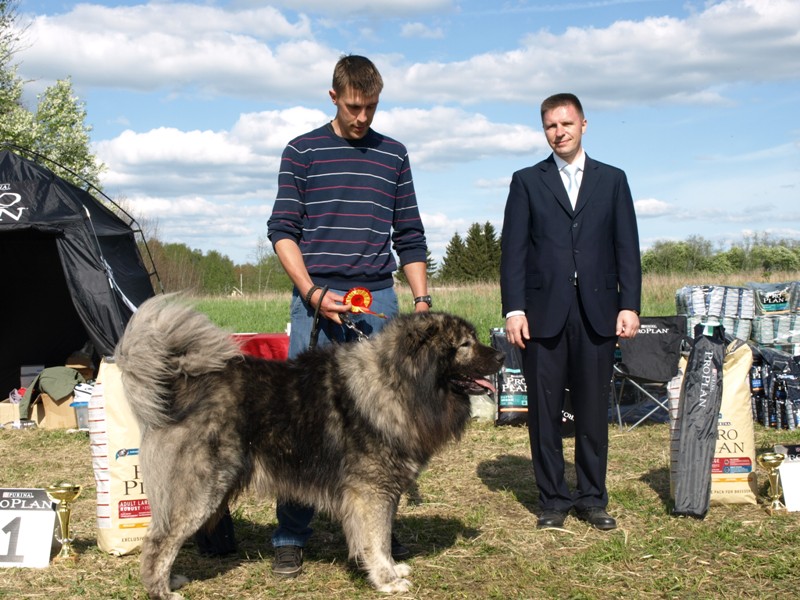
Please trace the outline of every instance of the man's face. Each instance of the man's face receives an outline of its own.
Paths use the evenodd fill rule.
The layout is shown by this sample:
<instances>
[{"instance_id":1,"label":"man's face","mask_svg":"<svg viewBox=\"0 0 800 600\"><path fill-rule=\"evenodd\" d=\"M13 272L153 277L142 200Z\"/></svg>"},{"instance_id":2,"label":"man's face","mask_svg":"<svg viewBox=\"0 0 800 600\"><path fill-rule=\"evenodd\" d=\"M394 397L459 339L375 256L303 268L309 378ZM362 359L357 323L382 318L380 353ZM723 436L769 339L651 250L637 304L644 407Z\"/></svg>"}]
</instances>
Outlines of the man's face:
<instances>
[{"instance_id":1,"label":"man's face","mask_svg":"<svg viewBox=\"0 0 800 600\"><path fill-rule=\"evenodd\" d=\"M334 131L340 136L346 139L360 139L365 136L373 120L379 101L379 94L372 96L365 96L349 87L342 92L338 94L333 90L329 91L330 96L337 108L337 112L333 122Z\"/></svg>"},{"instance_id":2,"label":"man's face","mask_svg":"<svg viewBox=\"0 0 800 600\"><path fill-rule=\"evenodd\" d=\"M581 142L582 136L586 129L586 120L581 117L573 105L569 104L557 107L544 113L542 120L544 129L548 143L556 155L569 163L578 155L581 149Z\"/></svg>"}]
</instances>

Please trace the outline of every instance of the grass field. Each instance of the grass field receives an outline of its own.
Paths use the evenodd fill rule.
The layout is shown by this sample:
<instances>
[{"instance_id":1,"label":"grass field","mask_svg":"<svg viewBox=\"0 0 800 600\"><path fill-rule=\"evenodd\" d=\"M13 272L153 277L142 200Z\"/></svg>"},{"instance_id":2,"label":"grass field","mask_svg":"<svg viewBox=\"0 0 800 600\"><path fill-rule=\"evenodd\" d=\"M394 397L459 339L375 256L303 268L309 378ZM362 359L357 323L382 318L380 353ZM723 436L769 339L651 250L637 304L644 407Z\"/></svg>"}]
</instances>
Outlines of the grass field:
<instances>
[{"instance_id":1,"label":"grass field","mask_svg":"<svg viewBox=\"0 0 800 600\"><path fill-rule=\"evenodd\" d=\"M536 530L536 493L530 466L526 429L474 422L463 440L435 458L419 480L418 488L402 500L394 531L412 549L412 592L397 597L434 599L663 598L791 598L796 594L800 523L797 513L770 517L761 505L713 506L704 520L672 517L669 512L668 425L652 423L625 433L610 425L609 510L619 521L619 529L603 534L570 517L562 530ZM85 486L75 506L72 523L80 558L73 564L52 563L48 569L0 569L0 598L144 599L138 577L138 555L113 557L98 550L95 540L95 491L87 434L52 431L4 431L0 432L0 454L4 459L0 487L42 487L66 478ZM287 582L271 575L269 538L275 525L274 502L245 495L233 507L239 554L225 559L202 558L190 542L179 555L175 568L194 579L184 590L189 599L252 598L349 599L382 597L371 590L362 573L348 565L341 528L322 516L314 522L315 533L307 549L304 574ZM795 433L770 431L757 426L757 448L762 451L777 442L798 441ZM573 439L565 439L566 456L571 456ZM759 470L761 492L765 491L765 479Z\"/></svg>"},{"instance_id":2,"label":"grass field","mask_svg":"<svg viewBox=\"0 0 800 600\"><path fill-rule=\"evenodd\" d=\"M609 512L618 519L619 529L601 533L570 517L562 530L536 530L536 492L530 465L527 430L519 427L501 427L475 421L462 440L434 459L400 507L394 531L412 549L413 589L397 598L468 599L742 598L791 598L797 594L800 517L797 513L770 517L762 504L713 507L703 521L670 515L669 482L669 432L667 424L647 424L627 433L610 424ZM85 487L75 506L72 521L79 557L74 563L53 563L46 569L0 568L0 598L93 599L144 599L138 573L138 555L111 557L96 548L95 487L87 434L40 430L0 430L0 487L43 487L66 478ZM347 599L377 598L360 571L348 564L341 528L322 515L317 517L302 576L285 582L272 576L269 538L275 525L274 502L245 494L233 507L239 553L229 558L204 558L189 542L178 557L175 569L194 578L183 592L191 600L240 598ZM284 331L288 296L257 300L200 300L198 305L222 325L234 331ZM498 324L499 293L489 285L463 290L432 290L439 309L461 314L476 322L481 333ZM755 443L758 453L777 443L800 443L800 433L770 430L756 425ZM673 314L663 300L645 300L646 314ZM231 305L241 314L255 313L257 321L238 322ZM565 452L570 468L574 440L565 438ZM673 294L683 282L659 282ZM766 478L759 467L759 492L766 493ZM737 283L708 279L690 283ZM410 298L404 299L404 310L410 310Z\"/></svg>"}]
</instances>

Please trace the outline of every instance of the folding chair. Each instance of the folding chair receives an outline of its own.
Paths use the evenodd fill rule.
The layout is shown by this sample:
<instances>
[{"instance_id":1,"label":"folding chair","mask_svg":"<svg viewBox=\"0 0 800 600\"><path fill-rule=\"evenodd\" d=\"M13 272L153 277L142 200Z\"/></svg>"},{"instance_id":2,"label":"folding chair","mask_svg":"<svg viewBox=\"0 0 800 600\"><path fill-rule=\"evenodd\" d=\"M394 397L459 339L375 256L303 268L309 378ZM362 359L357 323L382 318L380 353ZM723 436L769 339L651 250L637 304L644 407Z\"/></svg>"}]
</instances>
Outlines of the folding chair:
<instances>
[{"instance_id":1,"label":"folding chair","mask_svg":"<svg viewBox=\"0 0 800 600\"><path fill-rule=\"evenodd\" d=\"M637 335L631 339L620 339L618 343L619 357L614 366L612 382L612 397L620 429L624 429L623 418L649 401L655 405L648 412L626 430L632 430L660 410L670 413L666 398L659 397L659 393L666 390L665 386L677 373L683 343L686 338L687 325L685 316L660 316L658 317L641 317ZM638 398L634 405L621 409L623 393L628 385L633 387Z\"/></svg>"}]
</instances>

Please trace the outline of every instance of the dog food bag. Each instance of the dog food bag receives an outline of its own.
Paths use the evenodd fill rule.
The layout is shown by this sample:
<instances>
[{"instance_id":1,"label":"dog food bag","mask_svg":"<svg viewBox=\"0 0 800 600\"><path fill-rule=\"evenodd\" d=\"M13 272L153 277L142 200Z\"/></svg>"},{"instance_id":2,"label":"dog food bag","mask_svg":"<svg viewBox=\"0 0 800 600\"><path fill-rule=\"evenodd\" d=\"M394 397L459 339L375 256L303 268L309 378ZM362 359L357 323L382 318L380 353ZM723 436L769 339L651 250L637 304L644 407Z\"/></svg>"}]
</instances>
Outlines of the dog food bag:
<instances>
[{"instance_id":1,"label":"dog food bag","mask_svg":"<svg viewBox=\"0 0 800 600\"><path fill-rule=\"evenodd\" d=\"M674 467L674 501L673 514L704 519L710 503L712 459L714 455L723 383L722 376L723 361L725 349L724 332L721 326L715 326L698 324L695 328L693 345L689 355L678 407L678 450Z\"/></svg>"},{"instance_id":2,"label":"dog food bag","mask_svg":"<svg viewBox=\"0 0 800 600\"><path fill-rule=\"evenodd\" d=\"M150 519L150 506L144 493L139 464L140 433L137 422L131 412L124 394L119 370L111 358L103 358L89 403L89 429L92 458L97 490L97 542L100 549L113 555L125 555L139 548L145 535Z\"/></svg>"},{"instance_id":3,"label":"dog food bag","mask_svg":"<svg viewBox=\"0 0 800 600\"><path fill-rule=\"evenodd\" d=\"M755 463L755 435L752 415L751 392L749 375L753 360L753 353L749 346L740 340L734 340L727 348L723 364L723 380L722 397L718 421L717 438L712 467L710 505L743 504L757 504L757 485Z\"/></svg>"},{"instance_id":4,"label":"dog food bag","mask_svg":"<svg viewBox=\"0 0 800 600\"><path fill-rule=\"evenodd\" d=\"M492 347L505 353L505 362L497 376L497 399L496 425L520 425L527 424L528 401L527 394L527 387L522 370L522 360L521 353L518 348L507 341L505 330L501 328L491 328L490 333L490 341Z\"/></svg>"}]
</instances>

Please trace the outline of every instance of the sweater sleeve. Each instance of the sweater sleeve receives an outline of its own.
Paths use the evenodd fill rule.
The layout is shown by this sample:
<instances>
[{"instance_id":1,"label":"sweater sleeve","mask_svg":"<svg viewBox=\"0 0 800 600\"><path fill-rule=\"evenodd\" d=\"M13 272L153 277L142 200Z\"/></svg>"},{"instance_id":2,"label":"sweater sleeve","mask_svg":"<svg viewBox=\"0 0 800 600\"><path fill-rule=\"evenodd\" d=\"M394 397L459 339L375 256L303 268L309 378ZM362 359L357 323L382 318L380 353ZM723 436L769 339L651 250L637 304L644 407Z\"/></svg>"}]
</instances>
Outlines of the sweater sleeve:
<instances>
[{"instance_id":1,"label":"sweater sleeve","mask_svg":"<svg viewBox=\"0 0 800 600\"><path fill-rule=\"evenodd\" d=\"M284 150L281 159L281 163L278 178L278 190L272 213L267 223L268 229L268 237L273 244L282 239L291 239L298 243L301 238L305 213L305 198L306 176L307 167L301 155L291 143Z\"/></svg>"},{"instance_id":2,"label":"sweater sleeve","mask_svg":"<svg viewBox=\"0 0 800 600\"><path fill-rule=\"evenodd\" d=\"M408 154L405 152L398 177L392 235L393 247L398 257L401 266L407 264L415 262L427 262L427 244L424 230L417 202Z\"/></svg>"}]
</instances>

